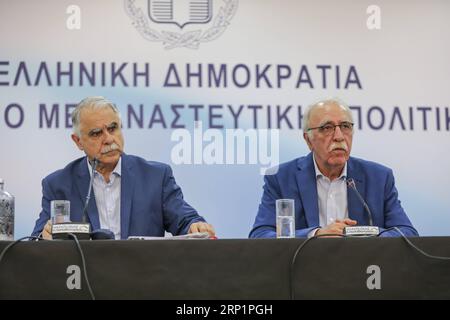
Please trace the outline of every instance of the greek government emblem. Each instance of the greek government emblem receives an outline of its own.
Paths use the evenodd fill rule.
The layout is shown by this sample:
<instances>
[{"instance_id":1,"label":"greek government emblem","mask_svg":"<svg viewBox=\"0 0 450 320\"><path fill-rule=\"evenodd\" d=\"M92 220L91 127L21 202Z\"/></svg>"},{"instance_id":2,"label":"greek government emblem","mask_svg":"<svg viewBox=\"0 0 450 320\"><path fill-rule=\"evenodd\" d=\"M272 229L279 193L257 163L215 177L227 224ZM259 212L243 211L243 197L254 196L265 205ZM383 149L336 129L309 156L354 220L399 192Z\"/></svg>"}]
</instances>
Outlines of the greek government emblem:
<instances>
[{"instance_id":1,"label":"greek government emblem","mask_svg":"<svg viewBox=\"0 0 450 320\"><path fill-rule=\"evenodd\" d=\"M183 47L194 49L198 49L199 45L204 42L209 42L214 40L221 36L229 25L238 8L238 0L124 0L125 10L132 20L132 24L146 40L154 42L162 42L165 49L171 49Z\"/></svg>"}]
</instances>

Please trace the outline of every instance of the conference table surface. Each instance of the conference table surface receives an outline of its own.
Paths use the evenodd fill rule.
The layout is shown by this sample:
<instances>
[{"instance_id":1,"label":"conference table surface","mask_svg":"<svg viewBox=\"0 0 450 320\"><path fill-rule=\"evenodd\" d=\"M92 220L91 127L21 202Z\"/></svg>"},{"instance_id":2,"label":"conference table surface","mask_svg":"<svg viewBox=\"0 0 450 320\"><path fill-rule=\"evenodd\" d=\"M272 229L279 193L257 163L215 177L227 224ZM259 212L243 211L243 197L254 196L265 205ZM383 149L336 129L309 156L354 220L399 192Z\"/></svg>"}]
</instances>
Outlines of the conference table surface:
<instances>
[{"instance_id":1,"label":"conference table surface","mask_svg":"<svg viewBox=\"0 0 450 320\"><path fill-rule=\"evenodd\" d=\"M335 299L450 299L450 260L426 257L413 248L402 238L328 238L312 239L299 250L294 262L294 255L306 239L292 239L149 240L97 241L80 241L86 264L87 275L96 299L218 299L222 300ZM28 241L19 243L8 250L0 264L0 299L91 299L85 280L81 256L74 241L70 240ZM450 237L418 237L409 239L417 247L432 255L450 257ZM1 252L10 242L0 241Z\"/></svg>"}]
</instances>

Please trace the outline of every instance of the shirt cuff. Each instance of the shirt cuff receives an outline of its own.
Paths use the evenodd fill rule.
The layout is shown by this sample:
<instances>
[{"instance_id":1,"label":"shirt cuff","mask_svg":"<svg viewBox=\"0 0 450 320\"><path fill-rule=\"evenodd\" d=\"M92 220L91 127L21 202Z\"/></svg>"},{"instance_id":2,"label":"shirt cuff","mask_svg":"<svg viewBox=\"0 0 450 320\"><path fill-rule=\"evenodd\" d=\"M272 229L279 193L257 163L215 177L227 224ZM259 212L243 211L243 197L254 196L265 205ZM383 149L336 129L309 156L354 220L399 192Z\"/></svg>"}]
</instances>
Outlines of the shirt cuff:
<instances>
[{"instance_id":1,"label":"shirt cuff","mask_svg":"<svg viewBox=\"0 0 450 320\"><path fill-rule=\"evenodd\" d=\"M315 233L321 228L316 228L312 230L307 234L307 238L310 238L315 236Z\"/></svg>"}]
</instances>

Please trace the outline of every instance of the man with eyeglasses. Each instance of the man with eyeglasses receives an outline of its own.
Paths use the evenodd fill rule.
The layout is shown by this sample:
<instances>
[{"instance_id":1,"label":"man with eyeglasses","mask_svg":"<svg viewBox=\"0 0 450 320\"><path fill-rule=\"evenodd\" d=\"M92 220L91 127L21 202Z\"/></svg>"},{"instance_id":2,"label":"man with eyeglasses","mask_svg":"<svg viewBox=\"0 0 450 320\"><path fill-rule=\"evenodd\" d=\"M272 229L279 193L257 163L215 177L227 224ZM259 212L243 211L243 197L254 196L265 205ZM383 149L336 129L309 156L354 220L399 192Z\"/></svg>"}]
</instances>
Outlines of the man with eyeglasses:
<instances>
[{"instance_id":1,"label":"man with eyeglasses","mask_svg":"<svg viewBox=\"0 0 450 320\"><path fill-rule=\"evenodd\" d=\"M265 238L276 237L276 213L275 204L277 199L295 199L295 215L296 237L308 237L324 235L342 235L345 227L372 224L380 228L380 236L400 236L396 229L383 231L395 227L407 236L418 236L417 230L412 225L400 203L394 181L392 170L379 164L350 156L354 131L354 126L351 111L345 104L336 99L318 101L309 107L303 116L303 137L311 151L308 155L280 165L276 174L265 176L264 192L250 237L255 238ZM347 190L347 185L350 180L364 199L360 199L354 190ZM364 201L372 213L366 212Z\"/></svg>"},{"instance_id":2,"label":"man with eyeglasses","mask_svg":"<svg viewBox=\"0 0 450 320\"><path fill-rule=\"evenodd\" d=\"M139 157L123 153L124 143L121 127L120 113L116 106L105 98L99 96L86 98L79 103L72 114L73 133L71 137L79 149L86 155L70 163L64 168L49 175L42 182L43 191L42 209L32 234L34 236L42 235L44 239L52 239L52 227L50 217L50 200L69 200L71 208L70 217L72 221L81 221L86 197L88 191L92 168L96 169L93 175L93 197L88 201L87 213L92 229L108 229L113 233L115 239L126 239L130 236L164 236L166 230L174 235L199 232L208 232L211 237L215 235L214 228L209 224L184 200L181 189L176 183L170 166L159 162L147 161ZM92 165L98 161L98 166Z\"/></svg>"}]
</instances>

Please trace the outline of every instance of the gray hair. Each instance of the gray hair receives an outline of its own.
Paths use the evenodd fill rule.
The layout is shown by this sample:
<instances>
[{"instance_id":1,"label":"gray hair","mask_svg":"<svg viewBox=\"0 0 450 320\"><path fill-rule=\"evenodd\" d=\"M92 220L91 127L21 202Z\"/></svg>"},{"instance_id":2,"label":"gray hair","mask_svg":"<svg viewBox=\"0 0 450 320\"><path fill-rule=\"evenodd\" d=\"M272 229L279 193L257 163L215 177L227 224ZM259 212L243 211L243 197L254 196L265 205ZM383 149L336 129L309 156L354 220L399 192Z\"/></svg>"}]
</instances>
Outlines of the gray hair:
<instances>
[{"instance_id":1,"label":"gray hair","mask_svg":"<svg viewBox=\"0 0 450 320\"><path fill-rule=\"evenodd\" d=\"M339 106L343 108L347 114L351 122L353 122L353 117L350 109L347 105L347 104L337 98L330 98L332 99L327 99L318 101L310 105L306 110L303 116L302 123L303 132L309 134L307 135L311 135L313 133L310 131L308 131L309 127L309 122L311 114L312 111L318 107L329 104L334 104Z\"/></svg>"},{"instance_id":2,"label":"gray hair","mask_svg":"<svg viewBox=\"0 0 450 320\"><path fill-rule=\"evenodd\" d=\"M73 130L73 133L79 137L80 135L80 131L79 127L80 123L80 115L82 110L88 108L95 109L110 108L117 114L120 120L120 112L115 104L105 98L101 96L92 96L84 99L79 102L76 107L71 114Z\"/></svg>"}]
</instances>

